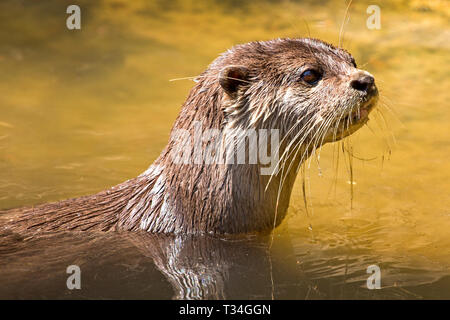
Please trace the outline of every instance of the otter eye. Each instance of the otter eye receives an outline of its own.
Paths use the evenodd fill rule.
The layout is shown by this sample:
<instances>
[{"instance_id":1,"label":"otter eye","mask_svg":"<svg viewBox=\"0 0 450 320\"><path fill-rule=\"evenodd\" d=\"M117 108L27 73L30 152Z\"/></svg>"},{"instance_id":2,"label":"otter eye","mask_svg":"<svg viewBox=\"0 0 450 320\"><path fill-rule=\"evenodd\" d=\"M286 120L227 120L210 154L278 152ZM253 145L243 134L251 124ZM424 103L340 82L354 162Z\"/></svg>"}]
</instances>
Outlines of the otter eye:
<instances>
[{"instance_id":1,"label":"otter eye","mask_svg":"<svg viewBox=\"0 0 450 320\"><path fill-rule=\"evenodd\" d=\"M301 74L301 79L307 83L311 85L313 85L317 83L321 78L321 76L322 76L320 72L312 69L308 69Z\"/></svg>"}]
</instances>

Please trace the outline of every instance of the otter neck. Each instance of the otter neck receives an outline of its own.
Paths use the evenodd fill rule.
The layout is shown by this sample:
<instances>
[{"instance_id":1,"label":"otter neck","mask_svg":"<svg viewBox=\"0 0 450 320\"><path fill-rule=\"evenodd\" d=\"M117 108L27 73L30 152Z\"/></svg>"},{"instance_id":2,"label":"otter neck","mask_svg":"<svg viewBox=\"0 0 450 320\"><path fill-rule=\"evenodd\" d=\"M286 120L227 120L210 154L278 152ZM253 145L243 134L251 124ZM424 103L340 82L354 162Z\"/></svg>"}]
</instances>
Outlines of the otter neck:
<instances>
[{"instance_id":1,"label":"otter neck","mask_svg":"<svg viewBox=\"0 0 450 320\"><path fill-rule=\"evenodd\" d=\"M261 174L262 165L258 163L254 164L198 164L192 163L184 164L174 163L172 153L180 139L175 130L183 129L192 133L196 122L202 122L206 128L224 129L229 120L224 110L224 98L216 84L205 79L192 90L181 111L172 131L169 143L156 161L140 178L148 181L144 190L139 190L139 195L132 197L125 211L125 218L121 217L119 225L128 229L139 229L151 232L180 233L242 233L269 230L281 222L286 213L302 152L297 153L288 163L293 162L289 171L280 171L271 177ZM280 145L280 155L285 149Z\"/></svg>"}]
</instances>

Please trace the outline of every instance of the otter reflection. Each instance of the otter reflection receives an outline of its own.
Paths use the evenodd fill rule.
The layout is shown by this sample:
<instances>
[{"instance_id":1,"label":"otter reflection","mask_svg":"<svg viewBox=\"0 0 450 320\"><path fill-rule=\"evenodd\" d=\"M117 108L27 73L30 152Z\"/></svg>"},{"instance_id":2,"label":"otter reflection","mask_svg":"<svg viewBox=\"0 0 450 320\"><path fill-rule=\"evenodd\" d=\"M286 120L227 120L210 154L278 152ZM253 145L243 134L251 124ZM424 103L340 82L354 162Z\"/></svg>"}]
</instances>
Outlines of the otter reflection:
<instances>
[{"instance_id":1,"label":"otter reflection","mask_svg":"<svg viewBox=\"0 0 450 320\"><path fill-rule=\"evenodd\" d=\"M285 257L274 259L270 256L277 250L270 250L270 236L262 236L218 237L206 235L202 236L178 236L156 235L145 233L131 233L126 235L143 254L152 258L156 266L164 275L172 286L175 292L174 299L201 299L258 298L267 299L273 297L275 289L275 278L286 277L294 281L297 277L293 255L280 252L275 252ZM282 263L291 260L290 263ZM274 265L272 260L277 261Z\"/></svg>"},{"instance_id":2,"label":"otter reflection","mask_svg":"<svg viewBox=\"0 0 450 320\"><path fill-rule=\"evenodd\" d=\"M367 278L366 267L379 262L384 269L383 281L385 286L406 277L409 282L413 281L409 275L404 273L405 267L420 271L414 282L423 285L439 281L444 284L449 278L440 278L448 274L448 270L421 268L412 260L395 257L381 257L372 253L369 246L373 238L380 235L371 231L360 243L349 245L345 242L329 246L312 245L304 241L291 243L291 236L284 230L276 229L272 247L271 236L235 236L231 238L207 236L168 236L136 232L72 232L40 235L24 238L14 234L0 234L0 299L192 299L270 299L379 298L413 298L417 296L403 288L393 286L377 290L368 290L365 286ZM66 270L69 265L78 265L81 270L81 290L68 290L66 283L68 276Z\"/></svg>"},{"instance_id":3,"label":"otter reflection","mask_svg":"<svg viewBox=\"0 0 450 320\"><path fill-rule=\"evenodd\" d=\"M231 237L158 235L141 232L92 232L72 233L68 232L33 236L25 238L12 234L0 235L0 298L5 299L73 298L158 299L264 299L305 296L307 287L300 286L299 271L288 233L277 234L273 245L270 249L270 236L235 236ZM66 286L67 273L66 268L70 265L76 265L80 267L82 275L81 290L68 290Z\"/></svg>"}]
</instances>

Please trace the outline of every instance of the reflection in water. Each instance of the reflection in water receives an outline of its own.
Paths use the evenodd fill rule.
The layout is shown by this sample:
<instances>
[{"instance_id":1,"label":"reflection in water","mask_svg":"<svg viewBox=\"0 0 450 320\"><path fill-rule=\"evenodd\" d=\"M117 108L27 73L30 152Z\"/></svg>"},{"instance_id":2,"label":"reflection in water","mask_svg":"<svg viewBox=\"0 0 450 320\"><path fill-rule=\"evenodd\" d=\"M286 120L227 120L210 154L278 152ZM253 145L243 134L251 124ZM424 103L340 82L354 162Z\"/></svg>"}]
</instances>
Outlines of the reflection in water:
<instances>
[{"instance_id":1,"label":"reflection in water","mask_svg":"<svg viewBox=\"0 0 450 320\"><path fill-rule=\"evenodd\" d=\"M396 137L397 144L388 162L383 141L388 132L376 129L383 126L383 119L375 117L352 139L355 158L353 163L354 185L350 180L345 161L335 168L336 153L333 145L326 146L320 156L320 171L313 161L305 179L310 182L309 217L305 213L301 182L294 188L288 216L281 229L275 231L274 245L268 250L268 239L261 237L226 240L209 237L190 239L134 234L62 234L33 238L9 235L0 238L0 268L0 298L166 298L197 297L314 299L321 298L450 298L450 171L448 134L449 112L449 6L443 1L391 1L382 5L382 29L374 31L366 28L366 8L372 1L353 1L342 46L353 54L359 65L374 74L381 93L381 108L385 103L394 110L402 125L393 118L387 122ZM30 205L94 193L138 175L156 158L166 143L169 130L192 84L189 80L170 83L169 79L199 75L216 56L234 44L283 37L312 36L337 44L345 6L342 1L215 1L77 0L82 9L82 31L70 33L65 26L65 10L70 1L29 1L1 0L0 9L0 209ZM66 266L78 263L82 269L82 291L68 291L65 286ZM369 291L365 286L367 265L378 264L382 272L382 290ZM353 205L350 209L350 184L354 189ZM312 225L314 238L307 228Z\"/></svg>"},{"instance_id":2,"label":"reflection in water","mask_svg":"<svg viewBox=\"0 0 450 320\"><path fill-rule=\"evenodd\" d=\"M142 233L63 233L27 239L14 235L3 235L0 250L0 298L58 298L181 299L321 299L426 298L435 297L426 292L429 285L445 287L449 283L450 277L433 277L440 272L429 273L430 277L415 264L414 271L421 277L410 278L411 282L417 281L413 288L389 285L391 273L396 280L412 275L408 260L398 259L380 261L380 256L371 255L369 251L355 243L352 250L343 250L344 244L329 248L306 241L302 247L293 247L289 233L275 233L273 245L270 249L270 236L252 236L225 238L206 236L171 236ZM379 263L383 271L382 290L368 290L366 286L366 268L375 262ZM66 267L74 264L81 267L81 290L67 290L66 285Z\"/></svg>"},{"instance_id":3,"label":"reflection in water","mask_svg":"<svg viewBox=\"0 0 450 320\"><path fill-rule=\"evenodd\" d=\"M287 255L283 247L282 258L272 265L268 236L253 236L226 238L218 238L210 236L171 236L140 233L100 233L78 234L62 233L31 239L23 239L16 235L3 235L0 250L1 257L0 280L2 284L0 298L50 298L54 297L93 298L103 297L108 298L154 298L195 299L258 298L269 299L276 294L277 283L285 281L294 282L297 277L293 253ZM65 268L72 264L80 265L82 273L82 290L71 292L65 288ZM161 276L154 272L158 269L170 285L161 281ZM118 296L113 295L116 290L121 291ZM173 292L168 296L164 296L164 292Z\"/></svg>"},{"instance_id":4,"label":"reflection in water","mask_svg":"<svg viewBox=\"0 0 450 320\"><path fill-rule=\"evenodd\" d=\"M221 239L209 236L194 237L190 236L184 237L157 236L145 234L130 234L128 236L143 254L152 258L156 266L166 277L171 284L176 294L173 298L180 299L224 299L239 295L250 297L270 297L271 292L270 271L270 265L267 242L256 239Z\"/></svg>"}]
</instances>

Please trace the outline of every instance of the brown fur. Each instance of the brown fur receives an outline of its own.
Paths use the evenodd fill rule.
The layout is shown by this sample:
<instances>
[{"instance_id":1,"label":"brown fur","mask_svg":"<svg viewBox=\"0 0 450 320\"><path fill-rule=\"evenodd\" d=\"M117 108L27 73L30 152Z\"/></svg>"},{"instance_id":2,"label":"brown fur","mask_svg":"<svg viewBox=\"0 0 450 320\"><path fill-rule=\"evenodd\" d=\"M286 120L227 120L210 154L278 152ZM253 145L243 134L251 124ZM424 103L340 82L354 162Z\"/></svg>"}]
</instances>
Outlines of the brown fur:
<instances>
[{"instance_id":1,"label":"brown fur","mask_svg":"<svg viewBox=\"0 0 450 320\"><path fill-rule=\"evenodd\" d=\"M311 126L311 119L318 114L325 116L344 110L340 115L367 100L362 94L348 88L347 82L350 72L357 70L353 58L345 51L313 39L279 39L265 42L254 42L237 46L217 58L199 78L186 100L175 123L168 144L159 157L148 170L138 177L95 195L27 208L9 210L2 214L6 228L22 232L28 231L79 230L97 229L144 230L157 233L242 233L269 230L280 223L285 216L298 167L324 139L313 146L305 142L312 141L314 129L297 149L301 151L289 155L288 163L293 164L287 172L285 181L281 185L282 172L271 177L260 175L260 164L177 164L172 161L170 154L178 142L173 130L184 129L193 132L193 123L200 120L204 128L229 129L280 129L280 138L287 135L286 142L281 145L280 155L285 151L289 142L299 130L289 131L295 124L300 127ZM300 72L306 65L313 65L326 71L319 92L299 82ZM245 79L235 82L219 81L223 68L234 65L244 67ZM278 200L280 184L282 189ZM236 92L228 93L236 87Z\"/></svg>"}]
</instances>

